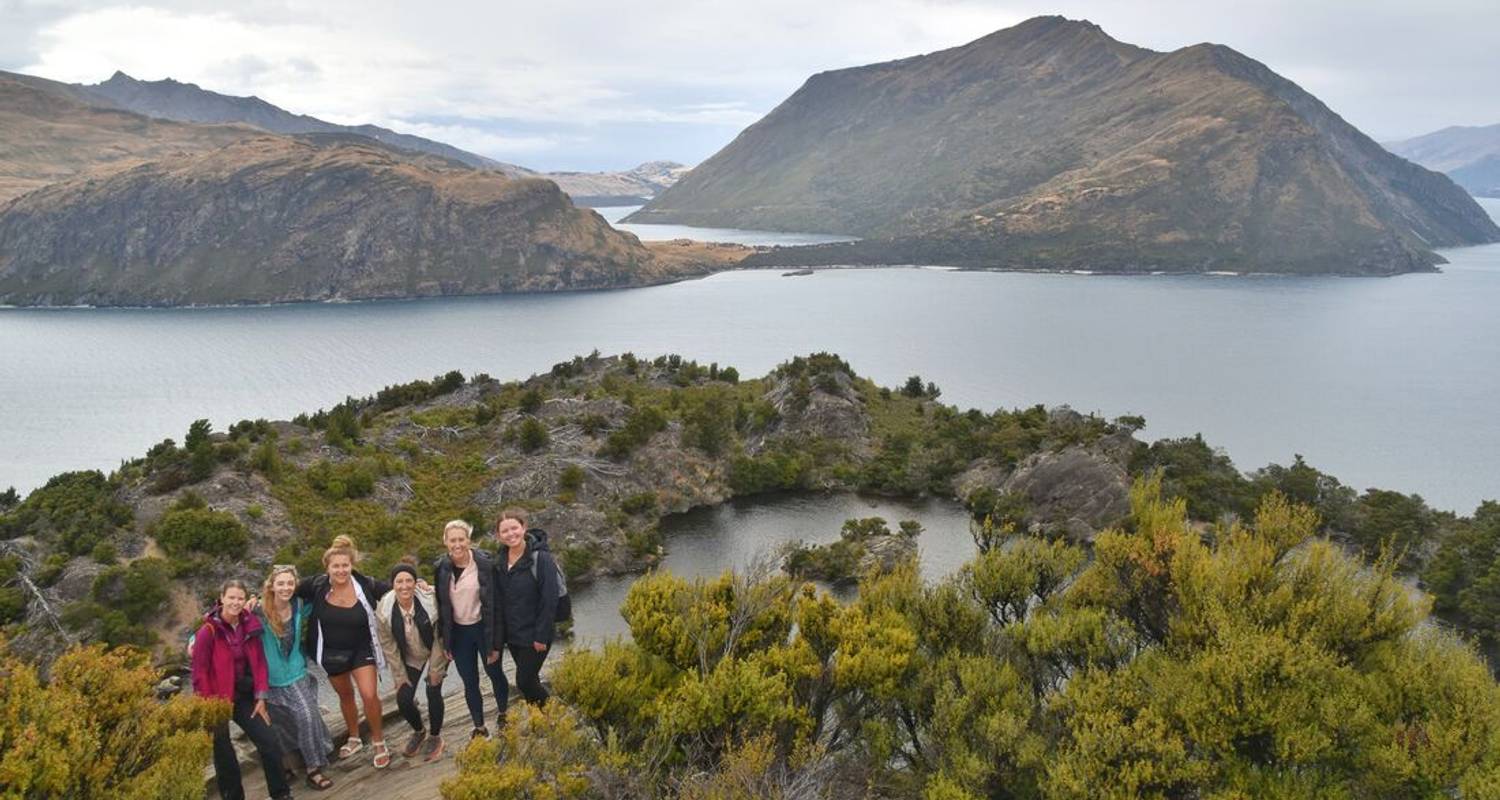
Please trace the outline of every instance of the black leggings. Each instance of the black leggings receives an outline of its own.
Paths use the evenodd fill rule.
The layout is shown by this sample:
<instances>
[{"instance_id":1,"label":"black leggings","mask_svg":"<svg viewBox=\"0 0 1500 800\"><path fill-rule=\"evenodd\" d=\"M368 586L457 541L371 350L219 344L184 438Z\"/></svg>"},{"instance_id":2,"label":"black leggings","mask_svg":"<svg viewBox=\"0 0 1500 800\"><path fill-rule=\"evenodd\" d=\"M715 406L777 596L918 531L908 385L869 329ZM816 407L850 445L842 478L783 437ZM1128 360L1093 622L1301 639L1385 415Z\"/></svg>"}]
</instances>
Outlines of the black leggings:
<instances>
[{"instance_id":1,"label":"black leggings","mask_svg":"<svg viewBox=\"0 0 1500 800\"><path fill-rule=\"evenodd\" d=\"M407 678L406 684L399 688L396 695L397 704L401 714L414 731L419 732L423 729L421 714L415 702L415 693L423 672L422 668L404 665ZM444 704L441 692L441 685L434 685L429 681L426 685L426 694L431 735L439 735L443 724Z\"/></svg>"},{"instance_id":2,"label":"black leggings","mask_svg":"<svg viewBox=\"0 0 1500 800\"><path fill-rule=\"evenodd\" d=\"M516 681L517 687L528 702L539 706L544 704L550 695L540 681L539 674L543 664L552 647L538 653L531 644L521 645L509 644L508 649L516 666Z\"/></svg>"},{"instance_id":3,"label":"black leggings","mask_svg":"<svg viewBox=\"0 0 1500 800\"><path fill-rule=\"evenodd\" d=\"M248 736L260 757L268 790L273 797L290 796L290 790L282 766L282 750L274 730L259 717L250 716L256 702L253 698L238 696L233 703L232 719ZM228 720L215 727L213 739L213 758L217 787L223 800L244 800L244 793L239 762L230 738Z\"/></svg>"},{"instance_id":4,"label":"black leggings","mask_svg":"<svg viewBox=\"0 0 1500 800\"><path fill-rule=\"evenodd\" d=\"M465 698L474 728L484 728L483 704L479 676L480 664L490 681L502 717L506 706L507 682L498 657L493 665L485 662L490 649L483 632L483 624L460 625L455 623L452 627L452 640L450 654L464 686Z\"/></svg>"}]
</instances>

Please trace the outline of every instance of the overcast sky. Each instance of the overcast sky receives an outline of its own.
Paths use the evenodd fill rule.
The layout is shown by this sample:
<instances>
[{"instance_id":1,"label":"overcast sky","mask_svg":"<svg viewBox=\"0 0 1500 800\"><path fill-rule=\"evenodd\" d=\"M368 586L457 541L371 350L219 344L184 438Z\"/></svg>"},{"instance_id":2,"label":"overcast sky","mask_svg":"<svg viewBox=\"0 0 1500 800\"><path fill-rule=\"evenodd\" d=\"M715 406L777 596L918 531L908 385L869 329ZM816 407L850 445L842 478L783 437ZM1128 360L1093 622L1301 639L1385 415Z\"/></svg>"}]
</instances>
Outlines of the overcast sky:
<instances>
[{"instance_id":1,"label":"overcast sky","mask_svg":"<svg viewBox=\"0 0 1500 800\"><path fill-rule=\"evenodd\" d=\"M287 109L342 123L373 123L442 140L491 157L540 169L618 170L652 158L695 163L710 155L819 71L897 58L958 45L1041 13L1093 20L1117 39L1163 51L1208 40L1232 46L1304 86L1361 129L1380 140L1403 138L1450 125L1500 123L1500 3L1495 0L1268 0L1228 3L1179 0L1019 2L972 0L743 0L499 2L380 0L239 0L233 6L181 0L0 0L0 68L74 82L101 82L118 69L142 79L175 78L228 94L254 94Z\"/></svg>"}]
</instances>

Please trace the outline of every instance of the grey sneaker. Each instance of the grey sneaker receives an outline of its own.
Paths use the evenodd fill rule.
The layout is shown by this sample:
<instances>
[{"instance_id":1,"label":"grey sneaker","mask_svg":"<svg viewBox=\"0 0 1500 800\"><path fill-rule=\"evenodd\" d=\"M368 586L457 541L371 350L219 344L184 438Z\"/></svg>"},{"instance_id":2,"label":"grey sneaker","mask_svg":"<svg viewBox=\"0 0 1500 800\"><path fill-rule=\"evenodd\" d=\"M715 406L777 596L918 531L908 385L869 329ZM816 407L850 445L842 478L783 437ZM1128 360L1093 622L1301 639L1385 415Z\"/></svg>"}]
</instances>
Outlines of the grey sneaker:
<instances>
[{"instance_id":1,"label":"grey sneaker","mask_svg":"<svg viewBox=\"0 0 1500 800\"><path fill-rule=\"evenodd\" d=\"M427 735L425 731L419 730L413 733L408 740L403 750L403 756L407 758L414 757L419 751Z\"/></svg>"},{"instance_id":2,"label":"grey sneaker","mask_svg":"<svg viewBox=\"0 0 1500 800\"><path fill-rule=\"evenodd\" d=\"M423 759L428 762L434 761L442 757L445 749L445 744L441 735L430 735L426 740Z\"/></svg>"}]
</instances>

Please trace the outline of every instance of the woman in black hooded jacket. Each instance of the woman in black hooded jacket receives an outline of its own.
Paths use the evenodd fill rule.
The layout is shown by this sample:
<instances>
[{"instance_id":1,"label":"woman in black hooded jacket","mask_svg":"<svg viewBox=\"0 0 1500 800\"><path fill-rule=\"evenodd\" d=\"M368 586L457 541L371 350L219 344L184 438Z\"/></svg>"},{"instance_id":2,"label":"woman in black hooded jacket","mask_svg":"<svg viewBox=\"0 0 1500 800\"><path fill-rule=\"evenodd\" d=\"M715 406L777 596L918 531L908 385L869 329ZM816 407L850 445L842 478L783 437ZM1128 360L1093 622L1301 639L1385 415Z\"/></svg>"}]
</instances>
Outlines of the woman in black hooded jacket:
<instances>
[{"instance_id":1,"label":"woman in black hooded jacket","mask_svg":"<svg viewBox=\"0 0 1500 800\"><path fill-rule=\"evenodd\" d=\"M555 639L555 622L560 593L556 563L544 540L528 535L526 511L518 508L508 508L501 512L496 535L503 547L495 563L496 603L499 608L496 642L508 649L516 665L516 684L526 700L537 705L545 703L549 695L541 683L539 673ZM507 697L498 698L503 712L507 704Z\"/></svg>"}]
</instances>

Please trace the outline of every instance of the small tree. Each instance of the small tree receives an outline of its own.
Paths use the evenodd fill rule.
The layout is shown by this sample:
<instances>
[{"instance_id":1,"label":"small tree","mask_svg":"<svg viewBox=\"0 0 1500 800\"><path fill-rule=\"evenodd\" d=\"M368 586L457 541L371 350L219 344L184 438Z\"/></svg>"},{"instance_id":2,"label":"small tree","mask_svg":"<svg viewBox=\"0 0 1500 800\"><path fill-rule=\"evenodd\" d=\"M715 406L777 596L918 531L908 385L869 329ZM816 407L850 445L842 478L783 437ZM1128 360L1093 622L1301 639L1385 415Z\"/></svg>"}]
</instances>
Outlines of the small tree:
<instances>
[{"instance_id":1,"label":"small tree","mask_svg":"<svg viewBox=\"0 0 1500 800\"><path fill-rule=\"evenodd\" d=\"M919 375L912 375L906 381L902 388L902 392L906 397L917 398L922 396L924 392L924 383L922 379Z\"/></svg>"}]
</instances>

